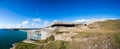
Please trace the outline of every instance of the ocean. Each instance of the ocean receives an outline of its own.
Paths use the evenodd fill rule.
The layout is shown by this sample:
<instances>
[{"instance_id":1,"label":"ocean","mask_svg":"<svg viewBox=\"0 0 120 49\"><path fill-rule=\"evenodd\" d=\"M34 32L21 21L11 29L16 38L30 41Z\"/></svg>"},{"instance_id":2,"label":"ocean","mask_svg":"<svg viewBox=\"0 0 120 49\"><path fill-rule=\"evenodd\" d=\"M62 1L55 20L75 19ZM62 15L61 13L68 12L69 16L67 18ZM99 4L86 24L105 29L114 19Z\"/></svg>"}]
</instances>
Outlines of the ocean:
<instances>
[{"instance_id":1,"label":"ocean","mask_svg":"<svg viewBox=\"0 0 120 49\"><path fill-rule=\"evenodd\" d=\"M8 30L0 29L0 49L10 49L11 48L13 43L17 43L22 41L26 39L27 37L27 33L24 31L12 30Z\"/></svg>"}]
</instances>

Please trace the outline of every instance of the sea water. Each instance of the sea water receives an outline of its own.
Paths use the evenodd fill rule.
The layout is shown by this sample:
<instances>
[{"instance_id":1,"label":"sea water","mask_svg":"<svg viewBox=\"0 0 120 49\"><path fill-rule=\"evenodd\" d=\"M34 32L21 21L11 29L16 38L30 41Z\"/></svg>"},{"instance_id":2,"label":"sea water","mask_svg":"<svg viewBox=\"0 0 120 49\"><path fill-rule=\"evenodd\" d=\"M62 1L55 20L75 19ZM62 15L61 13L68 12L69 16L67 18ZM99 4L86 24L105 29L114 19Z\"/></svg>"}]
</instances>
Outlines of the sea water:
<instances>
[{"instance_id":1,"label":"sea water","mask_svg":"<svg viewBox=\"0 0 120 49\"><path fill-rule=\"evenodd\" d=\"M12 44L20 42L26 39L27 37L27 33L24 31L12 30L8 30L0 29L0 49L10 49L12 46Z\"/></svg>"}]
</instances>

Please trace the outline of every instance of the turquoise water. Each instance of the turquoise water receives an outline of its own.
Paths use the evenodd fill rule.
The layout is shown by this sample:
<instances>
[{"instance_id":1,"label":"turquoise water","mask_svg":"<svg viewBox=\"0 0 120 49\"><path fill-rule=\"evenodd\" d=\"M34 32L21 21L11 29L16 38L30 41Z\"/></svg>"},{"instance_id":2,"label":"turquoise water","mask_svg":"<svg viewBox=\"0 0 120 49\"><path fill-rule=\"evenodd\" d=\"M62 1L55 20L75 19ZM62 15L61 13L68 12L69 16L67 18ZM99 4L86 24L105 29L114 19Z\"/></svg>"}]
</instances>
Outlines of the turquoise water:
<instances>
[{"instance_id":1,"label":"turquoise water","mask_svg":"<svg viewBox=\"0 0 120 49\"><path fill-rule=\"evenodd\" d=\"M18 31L10 30L6 30L0 29L0 49L7 49L11 48L13 43L15 43L25 40L27 37L27 33L23 31Z\"/></svg>"}]
</instances>

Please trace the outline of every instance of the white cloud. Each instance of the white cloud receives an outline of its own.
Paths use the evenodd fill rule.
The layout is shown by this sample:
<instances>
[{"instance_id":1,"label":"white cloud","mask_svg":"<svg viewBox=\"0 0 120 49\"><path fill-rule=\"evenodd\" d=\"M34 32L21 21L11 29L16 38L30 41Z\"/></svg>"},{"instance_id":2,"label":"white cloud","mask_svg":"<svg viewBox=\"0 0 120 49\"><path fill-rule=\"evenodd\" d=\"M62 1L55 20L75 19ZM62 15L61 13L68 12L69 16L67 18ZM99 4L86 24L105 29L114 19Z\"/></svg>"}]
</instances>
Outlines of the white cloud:
<instances>
[{"instance_id":1,"label":"white cloud","mask_svg":"<svg viewBox=\"0 0 120 49\"><path fill-rule=\"evenodd\" d=\"M43 21L39 18L33 18L35 19L31 19L27 20L15 25L16 24L12 25L14 24L0 24L0 28L35 28L46 27L50 25L54 22L58 22L58 20L55 20L52 22L45 20ZM114 20L116 18L99 18L101 19L96 18L93 18L89 19L79 19L72 22L86 23L88 23L89 24L97 21L101 21L110 20Z\"/></svg>"},{"instance_id":2,"label":"white cloud","mask_svg":"<svg viewBox=\"0 0 120 49\"><path fill-rule=\"evenodd\" d=\"M87 23L88 24L98 21L102 21L111 20L115 20L115 18L92 18L90 19L79 19L72 22L74 22Z\"/></svg>"},{"instance_id":3,"label":"white cloud","mask_svg":"<svg viewBox=\"0 0 120 49\"><path fill-rule=\"evenodd\" d=\"M33 20L32 18L33 22L39 22L43 21L39 18L33 18Z\"/></svg>"},{"instance_id":4,"label":"white cloud","mask_svg":"<svg viewBox=\"0 0 120 49\"><path fill-rule=\"evenodd\" d=\"M22 23L14 25L16 26L12 28L27 28L30 22L27 20L25 21L22 22Z\"/></svg>"},{"instance_id":5,"label":"white cloud","mask_svg":"<svg viewBox=\"0 0 120 49\"><path fill-rule=\"evenodd\" d=\"M78 20L73 21L75 22L86 22L90 20L87 19L82 19Z\"/></svg>"},{"instance_id":6,"label":"white cloud","mask_svg":"<svg viewBox=\"0 0 120 49\"><path fill-rule=\"evenodd\" d=\"M0 24L0 28L12 28L16 26L12 24Z\"/></svg>"},{"instance_id":7,"label":"white cloud","mask_svg":"<svg viewBox=\"0 0 120 49\"><path fill-rule=\"evenodd\" d=\"M40 26L40 23L37 22L41 22L40 18L36 18L32 19L24 21L21 23L15 26L18 28L36 28Z\"/></svg>"},{"instance_id":8,"label":"white cloud","mask_svg":"<svg viewBox=\"0 0 120 49\"><path fill-rule=\"evenodd\" d=\"M41 24L37 22L41 22L40 18L35 18L37 19L33 19L27 20L15 25L14 23L14 25L10 24L0 24L0 28L37 28L41 26ZM34 22L33 23L33 21L34 21Z\"/></svg>"},{"instance_id":9,"label":"white cloud","mask_svg":"<svg viewBox=\"0 0 120 49\"><path fill-rule=\"evenodd\" d=\"M35 26L35 23L32 23L32 26Z\"/></svg>"},{"instance_id":10,"label":"white cloud","mask_svg":"<svg viewBox=\"0 0 120 49\"><path fill-rule=\"evenodd\" d=\"M22 24L18 24L17 26L16 24L16 28L22 28L23 27Z\"/></svg>"},{"instance_id":11,"label":"white cloud","mask_svg":"<svg viewBox=\"0 0 120 49\"><path fill-rule=\"evenodd\" d=\"M40 27L40 24L32 23L31 26L32 28L36 28Z\"/></svg>"},{"instance_id":12,"label":"white cloud","mask_svg":"<svg viewBox=\"0 0 120 49\"><path fill-rule=\"evenodd\" d=\"M50 22L48 21L44 21L44 25L45 27L50 25Z\"/></svg>"},{"instance_id":13,"label":"white cloud","mask_svg":"<svg viewBox=\"0 0 120 49\"><path fill-rule=\"evenodd\" d=\"M0 24L1 29L2 28L6 28L6 24Z\"/></svg>"},{"instance_id":14,"label":"white cloud","mask_svg":"<svg viewBox=\"0 0 120 49\"><path fill-rule=\"evenodd\" d=\"M58 20L54 20L53 22L60 22Z\"/></svg>"},{"instance_id":15,"label":"white cloud","mask_svg":"<svg viewBox=\"0 0 120 49\"><path fill-rule=\"evenodd\" d=\"M27 20L22 22L23 25L26 25L30 22Z\"/></svg>"}]
</instances>

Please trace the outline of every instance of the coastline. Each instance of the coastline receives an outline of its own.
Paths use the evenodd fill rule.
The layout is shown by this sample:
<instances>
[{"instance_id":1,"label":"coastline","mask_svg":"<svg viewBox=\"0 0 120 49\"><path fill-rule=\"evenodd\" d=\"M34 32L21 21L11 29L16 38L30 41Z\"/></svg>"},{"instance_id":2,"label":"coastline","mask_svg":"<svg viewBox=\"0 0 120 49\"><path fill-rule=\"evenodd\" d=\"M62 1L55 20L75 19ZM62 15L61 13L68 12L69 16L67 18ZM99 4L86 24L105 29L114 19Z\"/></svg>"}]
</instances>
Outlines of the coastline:
<instances>
[{"instance_id":1,"label":"coastline","mask_svg":"<svg viewBox=\"0 0 120 49\"><path fill-rule=\"evenodd\" d=\"M12 44L13 47L9 48L11 49L15 49L15 44L17 43Z\"/></svg>"}]
</instances>

